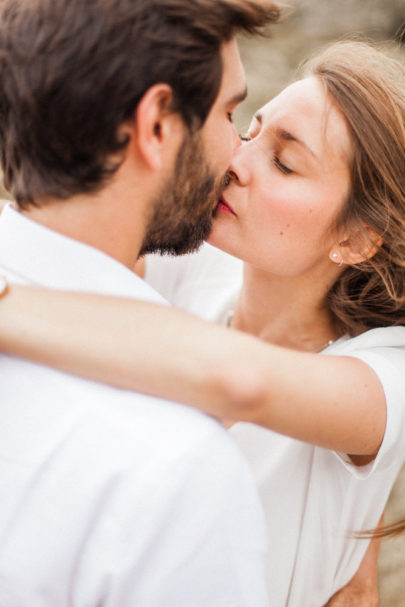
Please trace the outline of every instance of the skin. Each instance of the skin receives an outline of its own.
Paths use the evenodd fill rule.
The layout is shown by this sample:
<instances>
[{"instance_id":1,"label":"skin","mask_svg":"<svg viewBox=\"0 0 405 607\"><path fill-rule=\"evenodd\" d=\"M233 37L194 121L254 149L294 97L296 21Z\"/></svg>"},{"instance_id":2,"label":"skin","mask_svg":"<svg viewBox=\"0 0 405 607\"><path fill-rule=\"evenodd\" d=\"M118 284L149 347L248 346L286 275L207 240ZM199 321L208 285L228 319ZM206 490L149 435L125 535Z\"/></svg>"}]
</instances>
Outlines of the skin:
<instances>
[{"instance_id":1,"label":"skin","mask_svg":"<svg viewBox=\"0 0 405 607\"><path fill-rule=\"evenodd\" d=\"M127 386L193 404L222 419L251 421L300 440L346 453L359 465L371 460L378 451L384 434L386 417L385 398L380 382L368 365L354 358L339 356L318 357L311 354L337 335L324 301L329 286L344 269L333 260L335 250L344 262L363 255L341 247L342 238L351 236L331 230L331 222L342 207L348 190L348 160L350 145L343 118L333 107L317 80L311 78L290 88L261 112L263 128L253 123L250 143L237 148L231 166L232 181L223 196L236 210L224 213L219 205L212 240L229 252L240 241L240 256L246 260L244 286L234 315L234 327L250 335L243 339L243 335L205 324L170 310L160 310L158 325L150 308L137 304L139 323L131 340L133 303L121 304L117 326L108 337L108 343L121 334L124 344L105 343L97 348L98 364L96 370L80 355L74 371L114 383L108 352L114 352L114 369L120 368L120 380ZM301 199L301 213L308 235L303 232L298 220L291 238L282 240L285 250L275 263L271 257L278 253L261 224L272 230L272 210L275 209L276 221L294 220L290 213L283 211L283 205L299 205ZM296 129L305 116L309 125L305 133L294 133L295 138L318 134L304 144L313 148L319 159L315 169L305 160L303 170L298 164L300 156L290 134L281 151L275 147L274 132L288 124ZM155 343L157 360L146 359L136 349L142 341ZM89 324L98 328L103 325L101 308L90 305ZM282 264L288 246L291 250L292 271ZM280 166L281 161L298 163L288 175ZM342 180L324 172L332 161ZM290 196L285 198L280 184L287 180ZM223 120L231 133L234 126L224 117L226 105L222 104ZM158 354L166 349L174 354L163 361ZM71 331L66 341L59 332L58 344L71 342ZM290 382L290 368L295 368L295 385ZM316 222L310 212L317 203ZM93 345L97 339L94 335L85 342ZM56 361L57 344L50 359ZM262 153L264 144L272 153ZM184 322L189 322L189 331L184 330ZM152 139L152 158L156 142ZM256 342L251 335L262 338ZM181 342L175 337L183 334Z\"/></svg>"},{"instance_id":2,"label":"skin","mask_svg":"<svg viewBox=\"0 0 405 607\"><path fill-rule=\"evenodd\" d=\"M224 47L222 55L224 69L222 82L218 97L202 129L195 132L186 132L183 144L179 151L173 173L163 186L151 205L152 213L147 225L147 231L140 254L157 252L178 255L196 250L209 235L212 227L213 211L225 186L225 178L231 155L239 141L232 123L232 112L236 104L246 96L246 87L244 80L244 74L236 44L233 40Z\"/></svg>"},{"instance_id":3,"label":"skin","mask_svg":"<svg viewBox=\"0 0 405 607\"><path fill-rule=\"evenodd\" d=\"M338 268L331 256L337 252L339 262L343 257L338 245L344 236L329 228L341 210L349 192L350 184L349 160L352 154L351 145L344 118L327 97L319 81L312 77L292 84L257 113L250 126L245 144L235 152L230 168L231 183L224 193L223 199L232 209L234 214L227 212L223 204L219 205L210 243L246 261L243 292L235 313L235 326L273 343L310 351L337 337L333 324L324 305L326 292L344 268ZM300 302L299 318L295 303L298 297Z\"/></svg>"},{"instance_id":4,"label":"skin","mask_svg":"<svg viewBox=\"0 0 405 607\"><path fill-rule=\"evenodd\" d=\"M358 570L349 583L333 595L328 602L325 607L378 607L379 603L378 582L378 572L377 565L381 539L374 538L370 543L362 562ZM383 523L383 519L380 519L380 527Z\"/></svg>"},{"instance_id":5,"label":"skin","mask_svg":"<svg viewBox=\"0 0 405 607\"><path fill-rule=\"evenodd\" d=\"M245 259L245 280L234 318L234 327L249 335L245 341L241 334L205 324L170 310L160 310L158 325L150 308L138 304L139 322L131 339L133 304L121 305L117 325L107 338L111 342L120 334L125 343L109 343L97 348L98 368L92 369L81 354L74 370L115 384L108 352L114 352L114 369L120 368L120 379L127 386L193 404L222 419L250 421L303 441L350 454L355 464L364 464L375 456L383 439L386 417L385 398L380 382L369 366L357 359L340 356L319 357L311 355L337 334L324 300L330 285L343 270L334 258L334 251L345 263L365 256L340 243L350 241L350 233L340 233L330 228L347 195L350 145L343 117L333 106L316 79L311 78L291 87L261 111L261 127L253 123L250 142L237 148L230 166L232 181L222 198L234 206L234 211L223 212L219 204L212 241L232 253L238 241L240 256ZM290 221L292 236L282 239L283 253L274 261L277 251L262 224L271 231L273 210L278 222ZM143 340L158 344L156 360L146 359L136 349ZM143 154L144 158L161 159L155 152L154 128L150 128ZM310 164L306 156L301 160L303 146L292 139L313 137L303 143L317 154L319 162ZM98 328L105 323L97 315L101 308L90 306L89 324ZM229 134L234 131L220 94L218 99ZM286 122L293 133L280 144L274 133L286 128ZM301 219L294 224L289 205L299 209ZM334 164L340 179L327 172L330 162ZM166 349L174 354L162 361L159 353ZM285 181L290 197L284 197L281 184ZM290 368L295 368L295 385L290 382ZM292 164L292 173L285 174L286 161ZM291 257L292 271L283 260L285 256ZM60 331L57 343L65 344L72 339L61 338ZM305 117L306 131L297 132ZM93 335L85 343L94 344L97 339ZM316 202L316 221L311 215ZM184 322L189 322L189 331L184 330ZM54 347L51 360L57 359ZM305 221L306 235L300 224ZM181 342L175 337L183 334Z\"/></svg>"},{"instance_id":6,"label":"skin","mask_svg":"<svg viewBox=\"0 0 405 607\"><path fill-rule=\"evenodd\" d=\"M218 213L210 240L212 244L248 262L260 270L286 278L312 274L321 268L324 276L330 274L329 251L335 244L336 234L327 232L332 221L341 210L350 190L350 171L348 163L352 154L350 139L343 116L331 103L317 78L312 77L294 83L256 113L252 121L244 144L234 153L230 167L232 181L223 196L236 214Z\"/></svg>"},{"instance_id":7,"label":"skin","mask_svg":"<svg viewBox=\"0 0 405 607\"><path fill-rule=\"evenodd\" d=\"M97 248L132 269L141 251L151 218L151 206L172 180L178 156L186 137L186 128L180 116L171 112L172 92L167 84L156 84L147 91L139 103L134 114L134 120L120 126L121 133L130 139L119 169L100 192L74 196L65 201L58 200L37 200L38 206L31 206L25 213L32 219L53 230ZM245 76L235 39L222 45L223 77L218 95L205 123L198 133L202 143L202 153L214 177L213 192L217 190L226 172L232 152L240 144L232 119L232 113L238 104L246 95ZM215 197L207 212L211 215L217 201ZM182 204L178 204L178 212L182 213ZM207 202L203 200L199 202L204 208ZM97 215L93 212L97 204Z\"/></svg>"},{"instance_id":8,"label":"skin","mask_svg":"<svg viewBox=\"0 0 405 607\"><path fill-rule=\"evenodd\" d=\"M223 176L227 171L231 157L236 148L240 146L240 139L233 123L232 115L236 108L246 97L247 93L246 78L236 41L232 40L224 45L222 51L223 71L222 82L218 96L201 130L201 138L212 170Z\"/></svg>"},{"instance_id":9,"label":"skin","mask_svg":"<svg viewBox=\"0 0 405 607\"><path fill-rule=\"evenodd\" d=\"M69 324L68 314L73 314L73 327L77 317L73 304L79 302L80 317L87 308L90 313L80 357L74 351L77 346L56 325L46 339L53 364L112 383L149 391L148 377L158 394L200 406L221 417L253 421L297 438L350 453L359 464L370 460L378 450L385 427L385 402L381 387L373 372L360 361L343 357L314 357L307 353L337 335L323 301L328 287L342 271L332 254L346 262L364 258L361 252L348 249L340 244L348 235L335 232L330 228L348 193L348 162L351 151L343 117L333 107L316 80L311 78L291 87L262 110L249 129L250 142L238 147L230 118L231 108L218 97L218 113L203 136L207 147L221 124L226 138L215 153L234 147L236 151L230 167L232 180L218 208L211 242L231 253L237 252L246 262L244 287L233 318L235 328L293 350L267 346L248 337L200 322L169 310L159 312L161 324L157 325L154 309L142 306L135 337L131 340L129 316L133 324L133 302L120 303L120 314L109 334L114 343L107 343L100 331L110 303L102 310L90 295L87 300L64 296L65 331ZM35 296L39 304L36 328L43 331L43 292L36 291L30 304L31 345L24 330L18 335L24 355L31 355L38 343L44 344L44 335L32 334ZM174 353L159 377L163 387L157 386L156 367L161 364L160 358L147 362L130 346L156 339L161 352L168 348ZM358 593L366 577L360 574L330 600L329 605L359 604ZM20 289L13 287L9 300L14 297L13 310L2 316L3 347L11 351L6 328L15 325L15 314L27 317L14 298ZM289 378L292 364L296 370L296 386L306 385L305 394L292 394ZM91 372L85 352L89 343L93 345ZM196 342L201 345L196 361L189 359ZM56 301L56 317L60 319L61 303ZM366 602L374 591L367 583ZM294 303L298 295L300 299L299 316ZM53 316L47 298L46 316ZM108 356L108 352L114 352L114 368ZM289 130L290 136L280 136L281 129ZM142 367L141 378L133 371ZM336 401L343 405L336 414ZM120 334L122 338L118 348L116 341ZM224 370L223 359L229 363Z\"/></svg>"}]
</instances>

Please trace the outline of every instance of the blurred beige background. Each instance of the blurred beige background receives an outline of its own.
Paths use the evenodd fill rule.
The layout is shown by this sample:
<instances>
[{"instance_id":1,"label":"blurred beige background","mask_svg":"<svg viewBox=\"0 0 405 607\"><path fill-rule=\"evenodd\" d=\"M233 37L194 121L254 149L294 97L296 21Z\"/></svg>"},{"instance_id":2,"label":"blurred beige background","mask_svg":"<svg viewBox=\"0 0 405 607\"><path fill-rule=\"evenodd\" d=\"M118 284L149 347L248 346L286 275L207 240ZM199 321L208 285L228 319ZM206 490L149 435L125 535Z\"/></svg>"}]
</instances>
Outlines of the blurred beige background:
<instances>
[{"instance_id":1,"label":"blurred beige background","mask_svg":"<svg viewBox=\"0 0 405 607\"><path fill-rule=\"evenodd\" d=\"M248 74L249 98L236 113L235 120L240 132L246 130L252 114L270 98L279 92L293 77L298 64L316 49L329 41L353 35L359 35L378 41L401 39L400 33L405 25L405 0L290 0L289 4L295 11L286 22L274 28L273 38L269 40L241 40L242 57ZM380 594L382 607L405 607L405 535L399 538L387 540L383 543L380 559ZM405 468L392 493L386 513L386 524L405 516ZM405 44L395 52L405 61Z\"/></svg>"},{"instance_id":2,"label":"blurred beige background","mask_svg":"<svg viewBox=\"0 0 405 607\"><path fill-rule=\"evenodd\" d=\"M242 56L248 77L249 97L235 115L235 123L242 134L247 128L252 114L294 78L295 71L299 63L329 41L354 36L370 39L391 47L395 45L394 53L405 62L405 32L402 37L404 44L400 45L401 33L405 27L405 0L289 0L289 6L295 10L284 23L273 28L273 37L269 40L252 40L244 39L240 41ZM405 536L384 541L381 550L379 570L380 607L405 607ZM405 517L405 467L391 495L384 522L388 523Z\"/></svg>"}]
</instances>

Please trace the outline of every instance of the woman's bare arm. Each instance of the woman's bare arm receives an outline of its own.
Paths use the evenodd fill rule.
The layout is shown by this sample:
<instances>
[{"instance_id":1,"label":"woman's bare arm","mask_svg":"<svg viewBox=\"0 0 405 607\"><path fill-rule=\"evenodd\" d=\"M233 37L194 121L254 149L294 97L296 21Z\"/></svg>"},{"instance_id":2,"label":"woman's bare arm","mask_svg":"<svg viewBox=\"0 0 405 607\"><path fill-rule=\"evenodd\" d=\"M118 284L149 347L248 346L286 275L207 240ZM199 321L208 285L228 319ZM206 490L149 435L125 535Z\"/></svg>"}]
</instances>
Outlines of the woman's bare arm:
<instances>
[{"instance_id":1,"label":"woman's bare arm","mask_svg":"<svg viewBox=\"0 0 405 607\"><path fill-rule=\"evenodd\" d=\"M218 417L238 421L251 421L298 439L359 456L357 463L365 463L377 452L384 434L386 416L384 392L378 378L368 366L355 358L302 353L267 344L245 334L202 321L178 310L138 301L92 295L50 291L34 288L11 285L7 294L0 299L0 350L35 360L62 370L114 385L190 404Z\"/></svg>"}]
</instances>

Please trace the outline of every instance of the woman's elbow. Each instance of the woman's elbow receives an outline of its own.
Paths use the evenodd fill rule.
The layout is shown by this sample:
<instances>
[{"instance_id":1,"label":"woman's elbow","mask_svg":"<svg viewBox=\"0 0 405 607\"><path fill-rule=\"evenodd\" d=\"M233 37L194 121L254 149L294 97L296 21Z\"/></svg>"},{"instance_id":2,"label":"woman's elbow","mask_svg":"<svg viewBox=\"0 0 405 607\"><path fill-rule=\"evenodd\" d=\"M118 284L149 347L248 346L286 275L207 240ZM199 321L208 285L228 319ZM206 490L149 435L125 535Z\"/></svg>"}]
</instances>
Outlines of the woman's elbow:
<instances>
[{"instance_id":1,"label":"woman's elbow","mask_svg":"<svg viewBox=\"0 0 405 607\"><path fill-rule=\"evenodd\" d=\"M216 369L211 376L212 389L218 403L219 416L235 421L242 421L254 423L262 423L264 416L264 410L268 401L268 387L265 380L259 370L247 364L234 364L220 369Z\"/></svg>"}]
</instances>

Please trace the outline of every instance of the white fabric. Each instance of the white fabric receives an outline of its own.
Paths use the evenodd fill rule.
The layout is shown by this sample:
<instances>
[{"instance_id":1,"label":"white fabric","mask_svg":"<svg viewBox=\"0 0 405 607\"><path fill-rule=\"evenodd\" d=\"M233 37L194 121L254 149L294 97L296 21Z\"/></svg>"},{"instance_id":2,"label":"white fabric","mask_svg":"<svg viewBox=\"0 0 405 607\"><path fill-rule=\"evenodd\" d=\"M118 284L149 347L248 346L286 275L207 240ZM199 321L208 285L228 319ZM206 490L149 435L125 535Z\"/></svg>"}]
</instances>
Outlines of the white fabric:
<instances>
[{"instance_id":1,"label":"white fabric","mask_svg":"<svg viewBox=\"0 0 405 607\"><path fill-rule=\"evenodd\" d=\"M371 366L381 381L386 396L388 417L384 441L374 462L364 467L355 467L347 456L309 445L249 424L236 424L231 430L251 464L266 513L270 551L268 563L268 581L270 604L275 607L322 607L333 593L349 581L358 568L367 546L367 541L352 539L351 534L356 531L373 528L378 522L392 485L404 459L405 451L405 327L394 327L373 330L353 339L341 338L323 353L356 356ZM198 254L178 259L150 257L147 262L147 280L173 304L210 320L225 321L228 310L234 306L242 283L242 263L206 244Z\"/></svg>"},{"instance_id":2,"label":"white fabric","mask_svg":"<svg viewBox=\"0 0 405 607\"><path fill-rule=\"evenodd\" d=\"M261 607L267 605L265 582L265 522L249 468L230 435L216 421L187 407L87 381L9 356L1 356L0 373L2 392L0 407L0 606L8 607ZM0 221L0 273L7 275L10 281L46 285L53 288L107 293L164 302L149 286L124 267L101 252L52 232L7 207L3 212Z\"/></svg>"}]
</instances>

